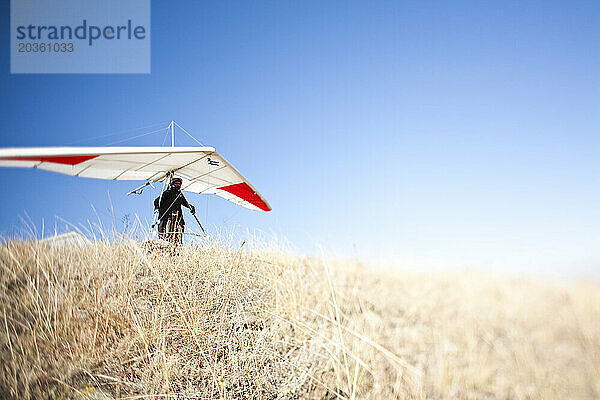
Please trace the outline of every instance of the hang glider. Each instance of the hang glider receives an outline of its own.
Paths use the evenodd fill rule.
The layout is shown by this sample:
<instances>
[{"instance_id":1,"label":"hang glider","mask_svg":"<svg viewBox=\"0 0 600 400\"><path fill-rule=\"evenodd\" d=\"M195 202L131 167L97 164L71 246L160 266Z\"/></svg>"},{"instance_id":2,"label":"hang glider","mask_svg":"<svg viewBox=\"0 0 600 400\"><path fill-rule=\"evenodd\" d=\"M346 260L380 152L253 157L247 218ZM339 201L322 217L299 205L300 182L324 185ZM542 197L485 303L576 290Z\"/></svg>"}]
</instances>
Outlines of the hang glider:
<instances>
[{"instance_id":1,"label":"hang glider","mask_svg":"<svg viewBox=\"0 0 600 400\"><path fill-rule=\"evenodd\" d=\"M36 148L10 148L0 149L0 167L36 168L74 176L112 180L147 181L140 189L151 183L167 180L172 176L182 177L183 181L182 190L202 194L214 194L247 208L255 210L270 211L271 208L267 202L239 172L212 147L137 147L58 147Z\"/></svg>"}]
</instances>

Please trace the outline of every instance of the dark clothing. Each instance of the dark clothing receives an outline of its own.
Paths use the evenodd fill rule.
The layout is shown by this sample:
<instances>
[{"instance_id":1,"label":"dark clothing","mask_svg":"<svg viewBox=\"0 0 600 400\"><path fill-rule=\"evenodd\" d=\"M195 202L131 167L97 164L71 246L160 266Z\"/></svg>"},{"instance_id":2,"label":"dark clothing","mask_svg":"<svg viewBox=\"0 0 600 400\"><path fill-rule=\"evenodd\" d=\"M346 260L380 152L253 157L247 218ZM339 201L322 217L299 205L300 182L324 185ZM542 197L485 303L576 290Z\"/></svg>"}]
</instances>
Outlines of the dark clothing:
<instances>
[{"instance_id":1,"label":"dark clothing","mask_svg":"<svg viewBox=\"0 0 600 400\"><path fill-rule=\"evenodd\" d=\"M158 238L165 240L170 240L171 236L176 231L180 233L174 235L174 239L173 240L177 243L181 244L183 239L182 235L185 230L185 224L180 213L177 217L174 222L174 223L179 225L179 229L177 229L173 226L171 227L170 232L166 232L166 229L168 218L165 218L159 221L158 228Z\"/></svg>"},{"instance_id":2,"label":"dark clothing","mask_svg":"<svg viewBox=\"0 0 600 400\"><path fill-rule=\"evenodd\" d=\"M173 212L178 212L181 226L185 224L183 217L182 206L186 207L190 209L192 208L185 198L182 192L179 190L166 189L162 194L154 200L154 208L159 210L159 220L161 223L166 222L167 217Z\"/></svg>"}]
</instances>

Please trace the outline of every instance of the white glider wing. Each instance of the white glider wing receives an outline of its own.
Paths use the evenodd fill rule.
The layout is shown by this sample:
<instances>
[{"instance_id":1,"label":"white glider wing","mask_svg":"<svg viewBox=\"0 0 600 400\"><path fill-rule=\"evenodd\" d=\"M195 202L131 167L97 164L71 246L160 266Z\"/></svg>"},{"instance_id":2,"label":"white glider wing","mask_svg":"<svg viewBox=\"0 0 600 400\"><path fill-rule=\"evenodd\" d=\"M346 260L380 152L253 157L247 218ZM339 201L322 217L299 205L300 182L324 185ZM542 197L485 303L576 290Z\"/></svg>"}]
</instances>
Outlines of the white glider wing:
<instances>
[{"instance_id":1,"label":"white glider wing","mask_svg":"<svg viewBox=\"0 0 600 400\"><path fill-rule=\"evenodd\" d=\"M204 194L215 194L244 207L255 210L270 211L271 207L266 201L238 171L211 147L58 147L36 148L10 148L0 149L0 167L12 167L37 168L74 176L113 180L130 180L159 181L165 179L170 172L183 179L183 190Z\"/></svg>"}]
</instances>

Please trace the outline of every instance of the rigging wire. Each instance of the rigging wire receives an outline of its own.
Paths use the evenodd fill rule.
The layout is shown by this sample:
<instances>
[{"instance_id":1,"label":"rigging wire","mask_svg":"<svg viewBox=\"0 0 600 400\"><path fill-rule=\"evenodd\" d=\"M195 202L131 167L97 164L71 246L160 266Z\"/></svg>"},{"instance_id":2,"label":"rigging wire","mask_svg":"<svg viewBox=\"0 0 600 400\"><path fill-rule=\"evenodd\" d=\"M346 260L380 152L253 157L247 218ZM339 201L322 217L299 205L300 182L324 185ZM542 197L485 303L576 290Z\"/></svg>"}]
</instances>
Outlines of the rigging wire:
<instances>
[{"instance_id":1,"label":"rigging wire","mask_svg":"<svg viewBox=\"0 0 600 400\"><path fill-rule=\"evenodd\" d=\"M127 133L139 131L140 130L152 128L161 125L166 125L168 121L161 121L152 124L136 128L117 131L103 135L78 140L71 142L65 144L70 145L98 139L102 139L115 136L120 135Z\"/></svg>"},{"instance_id":2,"label":"rigging wire","mask_svg":"<svg viewBox=\"0 0 600 400\"><path fill-rule=\"evenodd\" d=\"M167 128L162 128L160 129L142 134L138 135L128 138L109 143L106 145L108 146L133 140L138 138L143 137L160 132L164 131Z\"/></svg>"},{"instance_id":3,"label":"rigging wire","mask_svg":"<svg viewBox=\"0 0 600 400\"><path fill-rule=\"evenodd\" d=\"M169 131L167 126L166 130L165 135L163 139L163 141L161 145L162 146L164 146L166 141L169 136Z\"/></svg>"},{"instance_id":4,"label":"rigging wire","mask_svg":"<svg viewBox=\"0 0 600 400\"><path fill-rule=\"evenodd\" d=\"M173 121L174 124L178 127L192 139L197 143L202 146L205 146L193 136L177 123L178 122Z\"/></svg>"}]
</instances>

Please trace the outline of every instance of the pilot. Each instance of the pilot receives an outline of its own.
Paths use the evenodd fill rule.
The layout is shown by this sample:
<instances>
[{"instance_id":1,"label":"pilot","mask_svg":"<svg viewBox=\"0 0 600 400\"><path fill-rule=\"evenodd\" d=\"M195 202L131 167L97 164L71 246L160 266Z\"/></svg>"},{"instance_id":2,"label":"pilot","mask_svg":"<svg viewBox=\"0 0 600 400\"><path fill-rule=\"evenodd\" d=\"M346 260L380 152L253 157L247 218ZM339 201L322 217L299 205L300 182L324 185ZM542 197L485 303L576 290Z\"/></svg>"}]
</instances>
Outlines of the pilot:
<instances>
[{"instance_id":1,"label":"pilot","mask_svg":"<svg viewBox=\"0 0 600 400\"><path fill-rule=\"evenodd\" d=\"M181 235L176 235L176 239L180 244L182 241L182 236L185 226L185 222L183 218L182 207L183 206L188 208L192 214L195 214L195 207L188 203L181 190L182 182L182 178L172 178L169 186L161 195L154 200L154 209L158 214L159 224L158 226L159 238L164 239L168 239L169 232L165 232L167 222L171 216L175 219L175 223L181 227ZM172 224L172 230L175 231L175 224Z\"/></svg>"}]
</instances>

